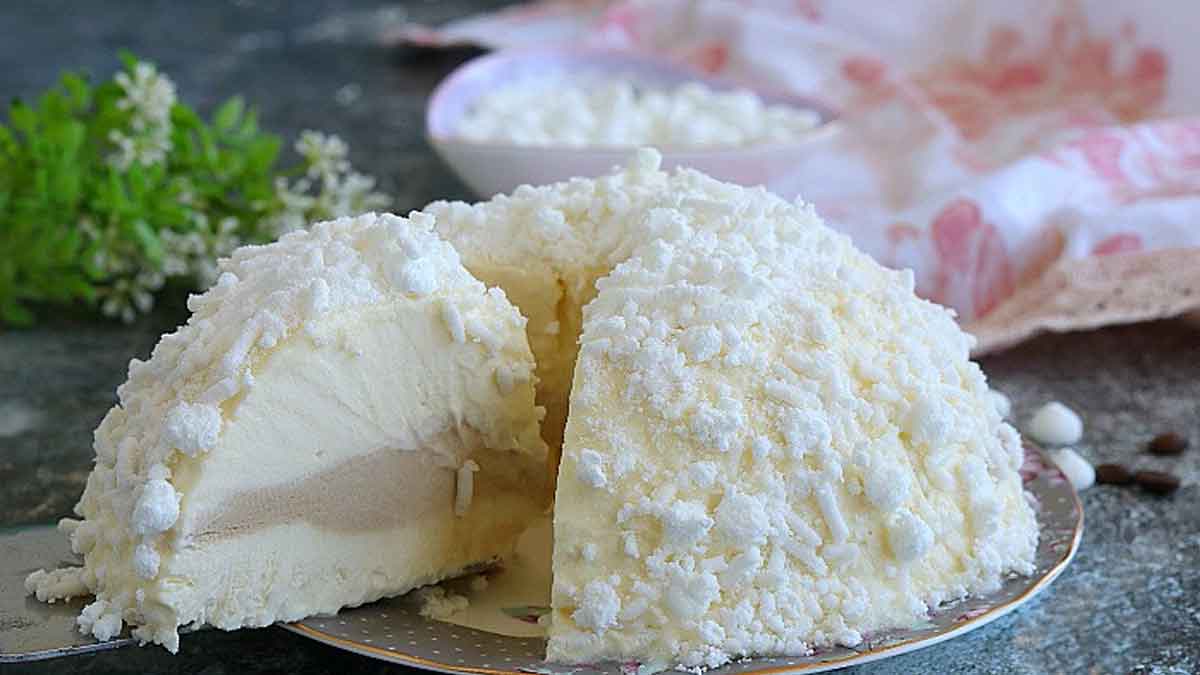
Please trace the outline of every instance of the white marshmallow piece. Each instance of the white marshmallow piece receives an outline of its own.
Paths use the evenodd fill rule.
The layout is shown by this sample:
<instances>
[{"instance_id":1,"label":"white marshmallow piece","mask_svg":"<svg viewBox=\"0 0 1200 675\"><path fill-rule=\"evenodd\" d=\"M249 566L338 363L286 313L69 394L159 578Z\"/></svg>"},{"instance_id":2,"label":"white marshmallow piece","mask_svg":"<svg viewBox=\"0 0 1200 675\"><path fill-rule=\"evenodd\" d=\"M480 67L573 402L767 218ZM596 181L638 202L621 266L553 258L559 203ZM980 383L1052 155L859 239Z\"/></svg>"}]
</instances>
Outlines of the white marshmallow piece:
<instances>
[{"instance_id":1,"label":"white marshmallow piece","mask_svg":"<svg viewBox=\"0 0 1200 675\"><path fill-rule=\"evenodd\" d=\"M1049 445L1070 445L1078 443L1082 439L1083 425L1080 416L1061 402L1054 401L1046 404L1039 408L1030 420L1028 426L1027 431L1037 442Z\"/></svg>"}]
</instances>

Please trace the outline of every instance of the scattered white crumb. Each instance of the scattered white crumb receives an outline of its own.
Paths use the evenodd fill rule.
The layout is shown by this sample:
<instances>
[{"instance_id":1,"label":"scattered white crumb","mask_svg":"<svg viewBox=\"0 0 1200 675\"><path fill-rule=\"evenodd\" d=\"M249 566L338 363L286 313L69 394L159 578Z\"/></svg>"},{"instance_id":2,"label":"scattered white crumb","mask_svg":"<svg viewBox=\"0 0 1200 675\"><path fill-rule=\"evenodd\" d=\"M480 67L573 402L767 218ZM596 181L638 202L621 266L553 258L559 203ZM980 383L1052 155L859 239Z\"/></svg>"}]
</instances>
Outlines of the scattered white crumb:
<instances>
[{"instance_id":1,"label":"scattered white crumb","mask_svg":"<svg viewBox=\"0 0 1200 675\"><path fill-rule=\"evenodd\" d=\"M1050 458L1064 474L1077 491L1082 491L1092 486L1095 482L1095 472L1094 467L1074 450L1070 448L1061 448L1050 453Z\"/></svg>"},{"instance_id":2,"label":"scattered white crumb","mask_svg":"<svg viewBox=\"0 0 1200 675\"><path fill-rule=\"evenodd\" d=\"M80 573L82 568L76 567L47 570L40 569L28 575L24 584L26 593L35 596L39 601L53 603L58 600L69 600L74 597L87 595L91 592L83 582Z\"/></svg>"},{"instance_id":3,"label":"scattered white crumb","mask_svg":"<svg viewBox=\"0 0 1200 675\"><path fill-rule=\"evenodd\" d=\"M43 417L42 412L19 400L0 402L0 438L16 436L32 429L39 425Z\"/></svg>"},{"instance_id":4,"label":"scattered white crumb","mask_svg":"<svg viewBox=\"0 0 1200 675\"><path fill-rule=\"evenodd\" d=\"M419 614L426 618L437 620L444 620L457 613L466 609L469 605L469 600L464 596L448 592L440 586L430 586L416 591L418 599L421 604Z\"/></svg>"},{"instance_id":5,"label":"scattered white crumb","mask_svg":"<svg viewBox=\"0 0 1200 675\"><path fill-rule=\"evenodd\" d=\"M1044 405L1035 412L1028 424L1027 433L1040 443L1051 445L1071 445L1077 443L1081 440L1083 431L1083 424L1079 415L1062 403L1057 401L1053 401Z\"/></svg>"}]
</instances>

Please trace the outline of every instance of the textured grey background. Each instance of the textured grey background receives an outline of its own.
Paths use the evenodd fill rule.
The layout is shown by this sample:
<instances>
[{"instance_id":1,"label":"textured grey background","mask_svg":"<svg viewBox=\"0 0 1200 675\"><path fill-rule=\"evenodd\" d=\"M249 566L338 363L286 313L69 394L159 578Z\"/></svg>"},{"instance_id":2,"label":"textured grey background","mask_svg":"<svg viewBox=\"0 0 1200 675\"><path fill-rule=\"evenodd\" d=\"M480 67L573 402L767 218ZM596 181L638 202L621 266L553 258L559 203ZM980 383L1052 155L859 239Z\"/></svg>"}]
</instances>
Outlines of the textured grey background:
<instances>
[{"instance_id":1,"label":"textured grey background","mask_svg":"<svg viewBox=\"0 0 1200 675\"><path fill-rule=\"evenodd\" d=\"M1200 330L1181 322L1158 323L1043 338L983 362L995 385L1013 398L1019 420L1046 399L1059 398L1081 411L1088 425L1080 451L1088 459L1170 469L1185 477L1184 488L1167 500L1109 486L1084 493L1087 526L1080 556L1060 580L1030 606L975 633L923 651L846 671L866 674L991 673L1200 673ZM501 3L458 0L384 5L364 0L321 3L251 0L228 2L53 1L6 4L0 17L0 97L28 96L50 84L61 68L83 68L104 77L116 67L116 49L125 48L156 61L176 80L183 98L204 110L238 92L259 108L265 126L291 139L307 127L339 133L349 142L354 164L379 178L402 212L436 198L467 198L466 189L436 160L423 139L422 116L427 93L466 53L435 54L376 46L378 27L403 19L435 22ZM60 314L31 330L0 332L0 527L48 522L69 513L91 465L90 433L111 403L131 356L145 357L159 335L186 317L180 302L172 302L131 326ZM275 628L231 633L213 631L187 636L177 657L156 648L131 649L5 668L6 673L243 673L396 672L404 669L334 650ZM1182 459L1150 458L1141 449L1150 435L1170 429L1189 436L1193 449Z\"/></svg>"}]
</instances>

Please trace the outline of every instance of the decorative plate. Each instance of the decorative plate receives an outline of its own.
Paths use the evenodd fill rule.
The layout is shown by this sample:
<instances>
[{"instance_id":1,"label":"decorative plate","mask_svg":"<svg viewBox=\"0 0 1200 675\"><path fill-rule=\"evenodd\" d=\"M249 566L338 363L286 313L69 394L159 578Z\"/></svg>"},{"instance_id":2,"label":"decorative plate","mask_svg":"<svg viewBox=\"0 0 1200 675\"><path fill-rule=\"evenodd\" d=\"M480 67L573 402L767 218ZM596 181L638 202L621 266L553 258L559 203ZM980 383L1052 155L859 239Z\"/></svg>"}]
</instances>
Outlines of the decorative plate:
<instances>
[{"instance_id":1,"label":"decorative plate","mask_svg":"<svg viewBox=\"0 0 1200 675\"><path fill-rule=\"evenodd\" d=\"M544 612L549 585L549 525L534 529L521 541L516 555L506 568L490 574L486 588L467 579L443 583L446 593L469 596L469 607L440 621L421 616L426 590L344 611L333 617L316 617L284 626L288 630L338 648L413 667L452 674L509 675L536 673L547 675L636 675L638 664L613 662L581 666L560 666L544 662L545 641L536 618ZM981 627L1013 611L1045 588L1066 568L1079 546L1083 525L1082 506L1074 489L1058 470L1034 448L1028 448L1021 472L1028 493L1035 499L1040 531L1035 573L1027 577L1011 575L996 593L969 598L935 609L922 627L884 631L870 636L855 648L825 648L803 657L755 658L709 670L710 675L812 673L861 664L927 647Z\"/></svg>"}]
</instances>

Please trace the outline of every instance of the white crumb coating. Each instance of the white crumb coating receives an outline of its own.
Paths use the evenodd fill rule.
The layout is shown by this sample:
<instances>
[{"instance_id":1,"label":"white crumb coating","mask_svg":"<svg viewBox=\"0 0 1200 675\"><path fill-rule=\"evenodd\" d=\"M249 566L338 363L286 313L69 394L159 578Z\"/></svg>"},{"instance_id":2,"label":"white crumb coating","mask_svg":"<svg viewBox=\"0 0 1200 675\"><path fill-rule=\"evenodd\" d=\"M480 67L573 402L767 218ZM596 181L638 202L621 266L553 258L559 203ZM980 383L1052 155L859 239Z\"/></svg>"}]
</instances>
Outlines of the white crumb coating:
<instances>
[{"instance_id":1,"label":"white crumb coating","mask_svg":"<svg viewBox=\"0 0 1200 675\"><path fill-rule=\"evenodd\" d=\"M658 190L654 206L639 214L650 236L597 285L599 295L585 308L556 498L553 605L547 659L577 663L611 659L711 668L746 655L803 654L822 644L857 645L869 631L922 622L929 606L967 594L994 590L1006 572L1032 573L1038 530L1018 473L1023 453L1018 433L1001 419L980 368L967 358L971 341L946 309L916 297L911 273L883 269L822 223L810 207L682 171L669 177L646 168L625 202L637 203L639 189ZM564 233L562 251L579 238L612 236L601 224L616 215L596 219L597 230ZM602 190L599 183L558 188L561 192ZM559 194L557 208L574 203Z\"/></svg>"},{"instance_id":2,"label":"white crumb coating","mask_svg":"<svg viewBox=\"0 0 1200 675\"><path fill-rule=\"evenodd\" d=\"M436 218L436 230L457 248L469 270L474 264L521 266L537 260L563 272L589 268L595 276L602 276L631 253L634 246L642 241L643 221L650 209L691 196L674 189L693 179L694 172L669 173L661 169L661 155L653 149L642 149L631 153L630 163L598 178L575 178L551 185L518 187L511 195L497 195L490 200L473 204L459 201L436 201L423 210Z\"/></svg>"},{"instance_id":3,"label":"white crumb coating","mask_svg":"<svg viewBox=\"0 0 1200 675\"><path fill-rule=\"evenodd\" d=\"M703 209L720 215L730 210L728 198L770 199L766 190L722 184L692 170L662 171L660 153L647 147L632 153L628 164L598 178L578 178L543 186L521 186L512 193L474 204L442 201L429 204L424 210L435 217L437 231L458 249L468 270L485 283L500 287L528 319L527 333L537 364L537 402L548 410L542 426L544 438L552 451L561 446L584 306L596 295L596 282L629 256L637 246L657 238L681 236L680 224L671 216L681 208ZM710 331L689 336L687 348L700 353L714 348L717 336Z\"/></svg>"},{"instance_id":4,"label":"white crumb coating","mask_svg":"<svg viewBox=\"0 0 1200 675\"><path fill-rule=\"evenodd\" d=\"M161 338L148 361L131 360L127 381L117 389L119 400L95 431L96 463L76 511L83 519L71 532L72 549L85 557L85 565L72 571L31 575L28 586L39 597L76 595L85 587L97 596L78 620L82 630L104 640L130 623L135 638L177 649L179 624L213 622L228 628L274 621L268 609L252 609L246 599L192 598L199 604L185 614L177 600L200 584L164 573L181 552L200 550L188 528L198 515L187 510L196 497L187 493L187 481L204 478L204 460L226 441L231 425L239 424L239 407L253 393L259 366L285 347L314 350L352 333L327 331L324 320L382 308L399 316L427 314L446 318L441 343L470 343L460 348L486 352L482 363L503 363L524 389L511 395L511 408L463 405L450 413L480 436L485 447L544 454L531 398L532 359L523 336L524 321L497 289L489 290L464 269L455 250L432 231L432 217L368 214L316 224L269 245L242 247L220 262L220 277L211 289L188 299L189 322ZM326 397L333 407L330 416L347 410L362 425L372 424L375 411L355 412L354 406L374 405L299 385L296 393L277 397L298 405L301 397ZM252 466L255 451L285 456L289 448L259 447L269 436L250 430L248 444L224 449L225 455ZM269 601L298 614L304 603L272 596ZM529 414L518 413L522 394ZM267 412L286 419L287 409ZM221 592L240 593L247 589L227 588Z\"/></svg>"}]
</instances>

